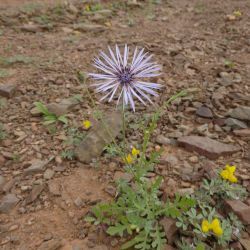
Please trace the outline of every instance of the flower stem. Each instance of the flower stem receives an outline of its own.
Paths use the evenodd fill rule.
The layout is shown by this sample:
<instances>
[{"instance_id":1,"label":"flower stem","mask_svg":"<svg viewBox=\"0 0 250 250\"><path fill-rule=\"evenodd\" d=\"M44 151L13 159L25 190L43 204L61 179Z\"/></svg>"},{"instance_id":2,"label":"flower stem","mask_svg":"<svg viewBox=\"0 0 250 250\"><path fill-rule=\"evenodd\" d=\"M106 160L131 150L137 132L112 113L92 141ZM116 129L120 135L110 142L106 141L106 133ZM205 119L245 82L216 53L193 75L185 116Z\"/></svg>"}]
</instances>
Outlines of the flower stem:
<instances>
[{"instance_id":1,"label":"flower stem","mask_svg":"<svg viewBox=\"0 0 250 250\"><path fill-rule=\"evenodd\" d=\"M125 110L125 106L123 102L122 111L122 116L123 132L123 148L125 154L126 151L126 119Z\"/></svg>"}]
</instances>

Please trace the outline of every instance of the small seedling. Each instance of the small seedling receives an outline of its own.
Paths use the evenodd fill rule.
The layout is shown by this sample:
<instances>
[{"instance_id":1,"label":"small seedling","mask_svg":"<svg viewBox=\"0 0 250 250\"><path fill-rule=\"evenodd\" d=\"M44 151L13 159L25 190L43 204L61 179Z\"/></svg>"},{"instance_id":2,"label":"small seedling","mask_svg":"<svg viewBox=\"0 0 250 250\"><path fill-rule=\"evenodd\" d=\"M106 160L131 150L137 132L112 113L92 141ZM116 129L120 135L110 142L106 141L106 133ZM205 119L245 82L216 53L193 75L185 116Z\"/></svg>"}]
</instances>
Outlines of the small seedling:
<instances>
[{"instance_id":1,"label":"small seedling","mask_svg":"<svg viewBox=\"0 0 250 250\"><path fill-rule=\"evenodd\" d=\"M64 159L73 160L75 157L75 152L72 150L65 150L61 153L61 157Z\"/></svg>"},{"instance_id":2,"label":"small seedling","mask_svg":"<svg viewBox=\"0 0 250 250\"><path fill-rule=\"evenodd\" d=\"M53 113L49 112L47 108L43 103L39 102L35 102L35 105L38 111L42 113L44 117L44 125L50 125L59 121L60 122L67 125L68 124L68 120L66 116L64 115L58 116Z\"/></svg>"}]
</instances>

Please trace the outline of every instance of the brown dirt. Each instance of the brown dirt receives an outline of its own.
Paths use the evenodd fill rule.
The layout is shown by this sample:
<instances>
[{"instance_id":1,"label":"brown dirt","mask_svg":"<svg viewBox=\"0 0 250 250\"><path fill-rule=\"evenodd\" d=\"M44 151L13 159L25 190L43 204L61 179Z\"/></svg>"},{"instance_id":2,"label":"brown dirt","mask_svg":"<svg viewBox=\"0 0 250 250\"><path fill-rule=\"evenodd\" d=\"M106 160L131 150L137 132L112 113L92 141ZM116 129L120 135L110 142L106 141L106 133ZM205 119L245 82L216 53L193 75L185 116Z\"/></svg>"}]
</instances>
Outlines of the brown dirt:
<instances>
[{"instance_id":1,"label":"brown dirt","mask_svg":"<svg viewBox=\"0 0 250 250\"><path fill-rule=\"evenodd\" d=\"M122 167L120 162L101 159L97 168L65 160L61 163L52 162L47 167L65 166L65 171L56 173L51 181L62 187L60 197L53 196L49 191L47 185L38 199L27 207L23 202L30 192L21 190L21 186L32 186L35 181L43 180L43 174L38 174L33 177L22 178L22 173L31 159L47 159L51 156L59 156L65 147L61 138L66 135L63 127L59 125L55 134L50 134L43 125L40 118L32 117L30 113L35 101L48 103L79 94L83 95L83 100L79 107L70 113L71 126L79 127L82 120L91 116L91 103L85 94L77 76L78 71L92 71L92 59L98 51L116 43L142 46L154 54L157 59L163 66L163 75L157 80L166 85L164 91L156 102L164 101L172 94L184 88L198 88L198 93L193 94L191 102L188 98L180 106L176 105L170 108L162 120L157 133L166 134L176 131L185 131L185 126L189 127L188 133L205 122L201 120L195 120L195 115L191 109L193 102L207 103L218 116L224 116L228 110L240 104L247 105L249 101L235 100L229 97L229 93L250 94L249 43L249 1L245 0L234 1L200 0L163 1L158 5L151 4L147 1L141 1L142 7L117 8L112 17L97 21L107 29L103 32L78 32L73 29L73 24L87 20L79 13L75 14L71 11L54 13L47 5L41 12L28 4L36 2L44 3L44 1L0 0L0 57L7 57L22 55L33 59L32 63L25 64L19 63L1 67L12 74L8 77L0 78L0 83L14 83L18 88L16 95L8 100L7 106L1 113L0 122L4 124L9 134L9 138L0 144L0 153L7 152L13 155L12 159L0 157L0 173L8 180L16 179L16 185L11 186L11 191L19 196L21 201L9 215L0 214L0 248L6 250L35 250L41 245L48 234L63 240L64 250L71 249L72 245L81 245L83 249L89 249L85 235L87 226L82 219L92 206L87 204L81 210L73 204L77 197L94 202L99 199L106 200L110 198L104 190L112 181L114 170ZM242 154L219 159L216 163L221 166L227 162L237 162L241 174L249 175L249 163L244 158L249 150L249 141L236 137L223 131L217 136L222 140L239 144L242 148ZM241 81L235 85L221 89L217 82L218 74L223 71L232 72L241 76ZM175 147L167 146L164 153L177 156L180 165L193 154ZM47 25L47 15L52 26L35 33L20 31L20 26L29 23ZM189 185L195 186L195 183L183 184L178 173L172 167L164 168L165 182L170 178L176 179L176 186ZM215 105L211 96L216 92L226 95L220 100L221 106ZM241 10L242 16L230 21L227 16L232 14L235 10ZM1 224L8 228L12 225L18 225L17 230L1 233ZM17 142L18 131L23 131L27 136L24 140ZM139 133L131 131L131 141L140 139ZM232 69L225 67L224 60L231 60L234 64ZM212 122L208 122L210 131L215 133ZM145 113L153 109L149 107L138 112ZM110 246L106 238L107 249L117 249ZM245 178L245 186L249 185L249 178ZM84 5L74 1L80 9ZM105 1L109 9L112 1ZM54 0L45 3L56 5ZM105 110L113 107L104 104ZM21 11L25 4L27 12ZM25 213L20 212L20 208L25 208ZM197 168L202 167L202 157L200 164ZM63 11L69 7L63 5Z\"/></svg>"}]
</instances>

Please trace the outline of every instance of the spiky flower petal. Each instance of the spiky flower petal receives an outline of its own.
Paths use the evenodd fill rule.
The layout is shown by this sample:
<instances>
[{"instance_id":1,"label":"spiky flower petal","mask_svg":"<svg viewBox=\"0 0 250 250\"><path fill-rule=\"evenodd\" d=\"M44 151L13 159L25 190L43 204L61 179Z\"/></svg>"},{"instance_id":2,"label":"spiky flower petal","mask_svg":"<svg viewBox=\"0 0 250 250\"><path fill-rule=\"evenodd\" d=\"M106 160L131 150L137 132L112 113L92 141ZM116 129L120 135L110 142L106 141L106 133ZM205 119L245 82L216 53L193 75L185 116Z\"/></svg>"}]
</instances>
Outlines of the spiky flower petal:
<instances>
[{"instance_id":1,"label":"spiky flower petal","mask_svg":"<svg viewBox=\"0 0 250 250\"><path fill-rule=\"evenodd\" d=\"M100 53L100 57L94 58L94 66L102 72L98 73L92 73L88 74L97 82L92 86L96 86L96 93L103 93L104 95L101 100L107 99L110 103L118 92L117 106L122 96L123 101L123 105L130 105L135 112L135 103L134 98L135 98L145 105L147 101L153 103L149 96L158 96L156 91L162 87L160 84L148 82L145 82L144 79L159 76L161 68L157 63L151 61L153 55L150 55L142 49L135 48L133 55L132 60L129 60L129 47L125 45L123 54L116 44L114 51L108 46L109 56L102 51Z\"/></svg>"}]
</instances>

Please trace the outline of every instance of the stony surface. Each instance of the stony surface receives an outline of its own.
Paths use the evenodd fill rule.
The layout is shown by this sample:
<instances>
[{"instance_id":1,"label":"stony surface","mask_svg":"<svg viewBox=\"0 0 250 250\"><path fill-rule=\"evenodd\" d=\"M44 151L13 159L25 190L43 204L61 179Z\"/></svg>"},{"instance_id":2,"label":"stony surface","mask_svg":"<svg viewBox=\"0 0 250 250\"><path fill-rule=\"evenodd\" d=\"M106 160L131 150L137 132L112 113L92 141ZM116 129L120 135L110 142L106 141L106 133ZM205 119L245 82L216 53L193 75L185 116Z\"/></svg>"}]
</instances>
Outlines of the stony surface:
<instances>
[{"instance_id":1,"label":"stony surface","mask_svg":"<svg viewBox=\"0 0 250 250\"><path fill-rule=\"evenodd\" d=\"M121 130L122 123L121 114L118 112L109 115L97 124L95 128L88 134L75 150L76 155L78 159L82 162L87 163L91 162L92 159L99 156L103 151L104 147L111 142L112 142L112 138L116 138L116 137L119 133Z\"/></svg>"},{"instance_id":2,"label":"stony surface","mask_svg":"<svg viewBox=\"0 0 250 250\"><path fill-rule=\"evenodd\" d=\"M234 145L222 143L207 137L195 136L186 136L178 139L178 144L186 149L190 151L194 151L209 158L210 159L215 159L221 156L226 155L227 155L240 151L240 147Z\"/></svg>"},{"instance_id":3,"label":"stony surface","mask_svg":"<svg viewBox=\"0 0 250 250\"><path fill-rule=\"evenodd\" d=\"M209 108L205 106L201 106L196 112L197 115L204 118L213 118L213 114L212 112Z\"/></svg>"},{"instance_id":4,"label":"stony surface","mask_svg":"<svg viewBox=\"0 0 250 250\"><path fill-rule=\"evenodd\" d=\"M166 217L164 217L160 222L160 223L164 229L164 230L167 240L168 243L171 244L174 242L176 234L178 230L178 228L176 226L176 221L173 219Z\"/></svg>"},{"instance_id":5,"label":"stony surface","mask_svg":"<svg viewBox=\"0 0 250 250\"><path fill-rule=\"evenodd\" d=\"M11 98L14 94L16 90L16 85L10 84L0 84L0 96L8 98Z\"/></svg>"},{"instance_id":6,"label":"stony surface","mask_svg":"<svg viewBox=\"0 0 250 250\"><path fill-rule=\"evenodd\" d=\"M244 106L240 107L238 107L232 110L229 114L231 117L242 120L249 121L250 121L250 107Z\"/></svg>"},{"instance_id":7,"label":"stony surface","mask_svg":"<svg viewBox=\"0 0 250 250\"><path fill-rule=\"evenodd\" d=\"M2 198L0 201L0 213L8 213L15 207L19 200L16 196L15 194L8 194L3 197Z\"/></svg>"}]
</instances>

